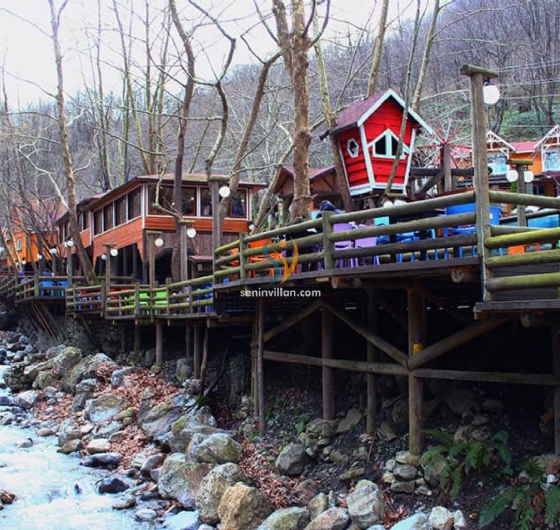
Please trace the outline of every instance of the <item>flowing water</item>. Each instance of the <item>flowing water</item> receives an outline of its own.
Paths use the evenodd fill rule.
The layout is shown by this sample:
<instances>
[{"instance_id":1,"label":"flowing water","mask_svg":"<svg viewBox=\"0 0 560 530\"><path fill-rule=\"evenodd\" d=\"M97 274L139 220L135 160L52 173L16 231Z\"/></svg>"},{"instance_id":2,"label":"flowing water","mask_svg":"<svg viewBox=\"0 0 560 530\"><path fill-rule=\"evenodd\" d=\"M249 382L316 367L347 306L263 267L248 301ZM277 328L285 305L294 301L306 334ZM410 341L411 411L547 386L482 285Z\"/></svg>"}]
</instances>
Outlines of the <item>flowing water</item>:
<instances>
[{"instance_id":1,"label":"flowing water","mask_svg":"<svg viewBox=\"0 0 560 530\"><path fill-rule=\"evenodd\" d=\"M112 509L114 503L122 499L121 495L98 494L96 490L96 482L108 472L80 466L78 457L57 453L56 437L43 438L36 436L32 429L26 429L15 426L0 426L0 488L16 493L17 497L13 504L5 506L4 510L0 511L0 530L146 530L153 528L152 524L139 522L134 519L134 509L121 511ZM28 448L21 448L15 445L24 441L32 437L33 445ZM6 366L0 366L0 380L2 380ZM0 394L8 391L0 390Z\"/></svg>"}]
</instances>

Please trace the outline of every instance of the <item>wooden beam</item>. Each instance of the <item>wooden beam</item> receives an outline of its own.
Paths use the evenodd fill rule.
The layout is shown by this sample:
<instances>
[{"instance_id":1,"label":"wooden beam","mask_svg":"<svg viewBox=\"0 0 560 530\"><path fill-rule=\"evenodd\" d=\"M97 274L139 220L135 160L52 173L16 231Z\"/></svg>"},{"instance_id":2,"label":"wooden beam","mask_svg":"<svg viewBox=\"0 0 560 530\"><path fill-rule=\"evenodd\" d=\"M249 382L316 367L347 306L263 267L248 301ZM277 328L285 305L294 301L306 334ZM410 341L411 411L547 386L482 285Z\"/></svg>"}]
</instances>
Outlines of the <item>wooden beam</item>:
<instances>
[{"instance_id":1,"label":"wooden beam","mask_svg":"<svg viewBox=\"0 0 560 530\"><path fill-rule=\"evenodd\" d=\"M333 368L323 365L322 370L322 389L323 411L323 419L330 421L334 419L335 415L335 409L333 385L334 385L334 375ZM321 337L322 357L324 361L333 358L333 340L332 336L333 326L333 316L331 312L324 308L321 312Z\"/></svg>"},{"instance_id":2,"label":"wooden beam","mask_svg":"<svg viewBox=\"0 0 560 530\"><path fill-rule=\"evenodd\" d=\"M460 346L494 329L508 320L500 318L473 322L470 326L465 327L434 344L427 347L420 353L409 360L408 365L409 369L415 370L434 360Z\"/></svg>"},{"instance_id":3,"label":"wooden beam","mask_svg":"<svg viewBox=\"0 0 560 530\"><path fill-rule=\"evenodd\" d=\"M419 368L414 373L418 378L463 381L470 381L494 383L504 383L534 385L555 386L560 384L560 375L540 374L511 373L493 372L469 371L458 371L442 369L435 369Z\"/></svg>"},{"instance_id":4,"label":"wooden beam","mask_svg":"<svg viewBox=\"0 0 560 530\"><path fill-rule=\"evenodd\" d=\"M200 329L200 325L194 326L193 335L194 348L193 357L193 376L195 379L199 379L201 374L201 350Z\"/></svg>"},{"instance_id":5,"label":"wooden beam","mask_svg":"<svg viewBox=\"0 0 560 530\"><path fill-rule=\"evenodd\" d=\"M425 305L423 296L416 289L408 289L407 294L408 320L408 350L409 358L412 358L420 353L424 347L426 337L425 322ZM420 455L422 448L422 411L423 389L423 382L415 377L412 371L408 377L409 422L409 450L412 455Z\"/></svg>"},{"instance_id":6,"label":"wooden beam","mask_svg":"<svg viewBox=\"0 0 560 530\"><path fill-rule=\"evenodd\" d=\"M471 319L464 314L459 311L454 308L456 307L444 301L430 290L424 287L420 286L415 286L415 289L420 293L435 306L442 309L447 313L451 315L459 321L465 323L470 323Z\"/></svg>"},{"instance_id":7,"label":"wooden beam","mask_svg":"<svg viewBox=\"0 0 560 530\"><path fill-rule=\"evenodd\" d=\"M264 349L263 354L265 360L315 366L327 366L343 370L356 372L403 376L409 375L407 369L397 364L382 362L373 362L357 361L334 359L325 359L317 357L306 356L282 352L278 352Z\"/></svg>"},{"instance_id":8,"label":"wooden beam","mask_svg":"<svg viewBox=\"0 0 560 530\"><path fill-rule=\"evenodd\" d=\"M400 350L381 337L377 334L370 331L367 328L351 319L346 315L326 302L322 301L323 306L333 313L337 318L346 324L357 333L377 347L387 355L404 367L407 363L407 356Z\"/></svg>"},{"instance_id":9,"label":"wooden beam","mask_svg":"<svg viewBox=\"0 0 560 530\"><path fill-rule=\"evenodd\" d=\"M377 403L376 378L374 373L366 373L366 393L367 399L366 422L366 433L373 434L375 430ZM375 301L376 295L375 291L369 290L367 294L366 320L368 325L368 329L377 333L378 318L377 305ZM367 350L367 362L372 363L376 362L378 357L377 349L374 344L368 341L366 346Z\"/></svg>"},{"instance_id":10,"label":"wooden beam","mask_svg":"<svg viewBox=\"0 0 560 530\"><path fill-rule=\"evenodd\" d=\"M285 319L278 325L266 331L263 336L263 339L265 343L273 338L301 321L321 307L321 300L317 299L297 313Z\"/></svg>"},{"instance_id":11,"label":"wooden beam","mask_svg":"<svg viewBox=\"0 0 560 530\"><path fill-rule=\"evenodd\" d=\"M158 367L163 367L163 322L157 320L156 325L156 358L155 362Z\"/></svg>"}]
</instances>

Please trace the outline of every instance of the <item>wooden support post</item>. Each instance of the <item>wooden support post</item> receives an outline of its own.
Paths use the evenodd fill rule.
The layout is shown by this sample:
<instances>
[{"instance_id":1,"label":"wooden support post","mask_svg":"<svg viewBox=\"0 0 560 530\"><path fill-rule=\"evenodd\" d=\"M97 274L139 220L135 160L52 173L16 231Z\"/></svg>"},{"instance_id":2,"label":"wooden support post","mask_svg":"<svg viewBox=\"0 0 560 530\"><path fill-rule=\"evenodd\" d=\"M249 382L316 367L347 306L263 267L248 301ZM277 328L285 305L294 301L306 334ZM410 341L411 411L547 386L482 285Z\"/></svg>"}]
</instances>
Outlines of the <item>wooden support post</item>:
<instances>
[{"instance_id":1,"label":"wooden support post","mask_svg":"<svg viewBox=\"0 0 560 530\"><path fill-rule=\"evenodd\" d=\"M194 328L193 343L194 341L193 366L193 375L195 379L199 379L201 374L201 351L200 330L200 326L196 325Z\"/></svg>"},{"instance_id":2,"label":"wooden support post","mask_svg":"<svg viewBox=\"0 0 560 530\"><path fill-rule=\"evenodd\" d=\"M258 323L256 317L253 323L252 327L251 354L251 394L253 409L253 417L257 417L257 412L259 408L259 404L258 402L259 398L257 390L257 370L258 372L257 361Z\"/></svg>"},{"instance_id":3,"label":"wooden support post","mask_svg":"<svg viewBox=\"0 0 560 530\"><path fill-rule=\"evenodd\" d=\"M323 247L323 255L324 265L325 269L330 269L335 268L335 262L331 254L335 251L335 246L333 242L329 240L328 236L333 233L333 226L330 222L330 218L333 212L326 211L323 212L322 221Z\"/></svg>"},{"instance_id":4,"label":"wooden support post","mask_svg":"<svg viewBox=\"0 0 560 530\"><path fill-rule=\"evenodd\" d=\"M163 366L163 322L159 321L156 324L156 366Z\"/></svg>"},{"instance_id":5,"label":"wooden support post","mask_svg":"<svg viewBox=\"0 0 560 530\"><path fill-rule=\"evenodd\" d=\"M409 399L409 452L414 455L420 455L422 448L422 410L423 388L422 380L418 379L412 371L408 377ZM409 355L411 357L419 353L423 349L425 342L425 308L423 295L413 289L409 289L407 293L408 297L408 317L409 329L408 333Z\"/></svg>"},{"instance_id":6,"label":"wooden support post","mask_svg":"<svg viewBox=\"0 0 560 530\"><path fill-rule=\"evenodd\" d=\"M376 376L372 373L367 373L366 378L367 409L366 414L366 433L373 434L375 430L377 402L376 395ZM378 320L377 307L375 301L375 292L370 290L367 294L368 299L366 319L367 317L368 330L377 334L377 326ZM376 361L378 356L378 351L375 345L368 341L367 344L367 361L372 363Z\"/></svg>"},{"instance_id":7,"label":"wooden support post","mask_svg":"<svg viewBox=\"0 0 560 530\"><path fill-rule=\"evenodd\" d=\"M443 191L447 192L455 189L456 185L455 180L452 175L451 168L452 157L451 154L451 146L449 143L445 143L442 148L442 164L444 175L444 187Z\"/></svg>"},{"instance_id":8,"label":"wooden support post","mask_svg":"<svg viewBox=\"0 0 560 530\"><path fill-rule=\"evenodd\" d=\"M192 326L188 324L187 324L185 328L185 356L187 360L187 361L191 360L193 356L192 339Z\"/></svg>"},{"instance_id":9,"label":"wooden support post","mask_svg":"<svg viewBox=\"0 0 560 530\"><path fill-rule=\"evenodd\" d=\"M134 341L133 348L133 349L135 357L138 353L140 349L141 337L141 328L138 324L134 324Z\"/></svg>"},{"instance_id":10,"label":"wooden support post","mask_svg":"<svg viewBox=\"0 0 560 530\"><path fill-rule=\"evenodd\" d=\"M486 290L486 279L493 274L485 268L486 251L484 243L485 239L491 235L490 218L490 208L488 174L487 146L486 141L486 117L484 103L484 81L498 77L498 74L494 71L471 65L464 65L460 71L461 75L470 76L471 115L472 127L472 154L474 174L473 181L476 195L477 245L478 255L482 257L483 263L481 268L482 276L482 296L484 301L492 301L492 294Z\"/></svg>"},{"instance_id":11,"label":"wooden support post","mask_svg":"<svg viewBox=\"0 0 560 530\"><path fill-rule=\"evenodd\" d=\"M554 425L554 450L555 454L560 455L560 385L555 386L553 391ZM552 359L553 375L560 375L560 326L551 326L552 340L551 339L552 349Z\"/></svg>"},{"instance_id":12,"label":"wooden support post","mask_svg":"<svg viewBox=\"0 0 560 530\"><path fill-rule=\"evenodd\" d=\"M209 351L209 326L205 326L204 333L202 353L201 373L200 380L200 395L204 395L204 390L206 375L208 361Z\"/></svg>"},{"instance_id":13,"label":"wooden support post","mask_svg":"<svg viewBox=\"0 0 560 530\"><path fill-rule=\"evenodd\" d=\"M121 353L125 353L126 352L127 340L127 329L125 324L124 324L120 326L120 341L121 345L120 347Z\"/></svg>"},{"instance_id":14,"label":"wooden support post","mask_svg":"<svg viewBox=\"0 0 560 530\"><path fill-rule=\"evenodd\" d=\"M266 430L265 406L264 395L264 343L264 326L265 322L264 307L264 303L262 299L259 299L257 309L257 379L258 411L259 431L261 435L264 435Z\"/></svg>"},{"instance_id":15,"label":"wooden support post","mask_svg":"<svg viewBox=\"0 0 560 530\"><path fill-rule=\"evenodd\" d=\"M333 387L334 381L334 372L333 368L324 365L322 368L322 389L323 411L323 419L329 421L335 419L335 414L334 391ZM333 358L333 340L332 336L333 326L333 315L324 307L321 312L321 335L322 359L329 359Z\"/></svg>"}]
</instances>

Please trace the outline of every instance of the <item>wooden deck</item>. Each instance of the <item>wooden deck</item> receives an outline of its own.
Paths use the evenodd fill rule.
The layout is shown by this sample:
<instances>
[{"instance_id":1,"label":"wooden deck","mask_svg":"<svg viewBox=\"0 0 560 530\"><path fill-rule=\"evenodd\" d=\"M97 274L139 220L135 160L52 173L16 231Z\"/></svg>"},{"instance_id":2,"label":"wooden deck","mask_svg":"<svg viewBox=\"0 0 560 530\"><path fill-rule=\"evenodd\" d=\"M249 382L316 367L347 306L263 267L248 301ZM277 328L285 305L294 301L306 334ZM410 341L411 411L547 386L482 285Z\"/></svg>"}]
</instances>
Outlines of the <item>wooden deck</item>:
<instances>
[{"instance_id":1,"label":"wooden deck","mask_svg":"<svg viewBox=\"0 0 560 530\"><path fill-rule=\"evenodd\" d=\"M57 307L75 319L103 319L115 324L133 323L135 331L141 325L155 325L158 361L162 361L162 324L183 325L194 334L194 376L204 371L208 330L213 326L241 324L252 326L252 396L259 424L264 427L264 362L294 363L321 367L322 374L324 419L334 418L333 370L349 370L364 373L367 381L367 431L373 432L375 421L375 374L389 374L408 378L410 451L418 453L421 442L422 386L423 379L512 383L554 387L555 431L555 450L560 453L560 269L560 227L546 228L493 224L477 225L475 210L467 208L477 200L473 191L391 207L334 215L253 235L241 235L239 240L216 249L213 275L159 287L108 278L96 285L85 285L83 278L33 276L21 284L20 279L9 275L0 280L0 295L5 302L25 311L36 311L39 306ZM470 367L461 371L439 359L474 340L500 329L507 322L521 322L524 327L548 326L552 332L551 370L547 373L510 373L500 367L485 371ZM298 346L285 347L284 332L320 320L320 355L296 351ZM560 212L560 199L490 191L491 204L510 204L520 208L531 205ZM364 342L366 351L334 353L333 322L341 322ZM450 214L449 207L466 206L463 212ZM206 348L201 356L200 342Z\"/></svg>"}]
</instances>

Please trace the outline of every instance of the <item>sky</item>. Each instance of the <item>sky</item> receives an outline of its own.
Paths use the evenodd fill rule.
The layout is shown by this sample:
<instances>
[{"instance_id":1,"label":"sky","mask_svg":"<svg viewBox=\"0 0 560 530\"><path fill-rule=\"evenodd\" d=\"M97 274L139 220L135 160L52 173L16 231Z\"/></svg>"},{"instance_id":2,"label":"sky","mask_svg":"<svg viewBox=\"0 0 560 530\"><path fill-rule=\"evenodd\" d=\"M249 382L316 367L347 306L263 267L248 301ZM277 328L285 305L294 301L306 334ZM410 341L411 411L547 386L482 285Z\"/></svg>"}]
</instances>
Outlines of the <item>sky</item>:
<instances>
[{"instance_id":1,"label":"sky","mask_svg":"<svg viewBox=\"0 0 560 530\"><path fill-rule=\"evenodd\" d=\"M16 108L36 99L48 99L57 86L50 33L50 15L47 0L0 0L0 62L11 108ZM91 57L95 49L87 35L94 33L97 19L97 2L93 0L69 0L61 19L61 45L64 57L65 89L73 95L91 81ZM232 36L238 37L249 32L251 43L263 56L275 49L272 40L255 20L253 0L199 0L200 5L213 13L220 13L220 20L229 20L225 27ZM332 0L329 39L364 26L376 31L379 6L370 0ZM114 0L101 0L103 26L102 51L105 82L118 88L122 62L117 53L121 44L115 31L115 16L111 8ZM208 24L196 31L195 37L198 43L197 69L201 77L212 77L212 68L218 68L227 48L212 26ZM145 53L141 42L145 29L142 23L144 0L116 0L120 7L123 23L130 26L137 41L135 56L143 65ZM414 10L415 0L391 0L390 18L395 19L402 13L409 17ZM251 61L251 54L242 42L238 41L236 60L239 64ZM155 18L151 27L154 42L161 38L160 25ZM175 0L185 18L193 12L191 7L186 11L186 0ZM153 16L166 0L150 0L149 5ZM270 0L258 0L263 9L269 9ZM324 3L317 8L324 11ZM137 11L134 15L130 15L131 10ZM62 0L54 0L58 5Z\"/></svg>"}]
</instances>

